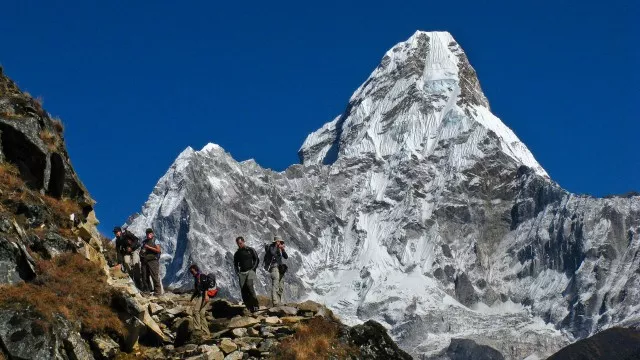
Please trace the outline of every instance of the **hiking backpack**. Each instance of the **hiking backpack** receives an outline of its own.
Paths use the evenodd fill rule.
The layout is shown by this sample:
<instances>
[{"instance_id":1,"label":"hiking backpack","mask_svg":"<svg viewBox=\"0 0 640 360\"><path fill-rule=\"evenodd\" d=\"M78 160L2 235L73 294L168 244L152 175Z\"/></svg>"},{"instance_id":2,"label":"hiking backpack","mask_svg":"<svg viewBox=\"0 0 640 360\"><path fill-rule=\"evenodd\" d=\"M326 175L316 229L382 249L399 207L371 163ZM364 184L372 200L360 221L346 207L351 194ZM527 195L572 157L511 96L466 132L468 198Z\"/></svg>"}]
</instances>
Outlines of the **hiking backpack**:
<instances>
[{"instance_id":1,"label":"hiking backpack","mask_svg":"<svg viewBox=\"0 0 640 360\"><path fill-rule=\"evenodd\" d=\"M264 269L268 271L272 261L272 255L270 250L272 245L274 244L264 244L265 254L263 258L263 265Z\"/></svg>"},{"instance_id":2,"label":"hiking backpack","mask_svg":"<svg viewBox=\"0 0 640 360\"><path fill-rule=\"evenodd\" d=\"M217 287L216 286L216 278L214 274L200 274L199 286L201 290L202 291L206 291L207 295L211 298L216 296L218 291Z\"/></svg>"}]
</instances>

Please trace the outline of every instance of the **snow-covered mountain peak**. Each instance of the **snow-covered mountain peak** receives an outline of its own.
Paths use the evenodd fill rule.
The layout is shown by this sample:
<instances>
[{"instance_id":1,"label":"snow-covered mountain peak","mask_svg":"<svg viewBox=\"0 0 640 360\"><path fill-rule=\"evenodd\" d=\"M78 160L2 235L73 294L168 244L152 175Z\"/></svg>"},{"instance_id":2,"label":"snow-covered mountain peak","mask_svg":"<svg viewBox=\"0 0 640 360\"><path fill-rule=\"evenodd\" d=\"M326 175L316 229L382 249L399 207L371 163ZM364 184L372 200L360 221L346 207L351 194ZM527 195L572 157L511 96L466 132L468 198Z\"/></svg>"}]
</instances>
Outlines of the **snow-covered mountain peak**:
<instances>
[{"instance_id":1,"label":"snow-covered mountain peak","mask_svg":"<svg viewBox=\"0 0 640 360\"><path fill-rule=\"evenodd\" d=\"M497 146L517 164L532 167L539 175L548 176L526 147L507 126L490 112L488 101L482 91L475 72L469 63L463 50L448 32L428 32L418 31L407 40L396 45L386 52L380 63L367 80L354 92L344 113L307 137L299 152L302 164L332 164L340 159L357 158L373 158L379 161L399 160L414 157L424 159L443 150L449 159L447 164L458 170L472 166L476 159L484 157L484 139Z\"/></svg>"},{"instance_id":2,"label":"snow-covered mountain peak","mask_svg":"<svg viewBox=\"0 0 640 360\"><path fill-rule=\"evenodd\" d=\"M199 152L203 153L207 152L218 151L222 151L224 152L223 148L217 144L211 143L209 143L203 147Z\"/></svg>"}]
</instances>

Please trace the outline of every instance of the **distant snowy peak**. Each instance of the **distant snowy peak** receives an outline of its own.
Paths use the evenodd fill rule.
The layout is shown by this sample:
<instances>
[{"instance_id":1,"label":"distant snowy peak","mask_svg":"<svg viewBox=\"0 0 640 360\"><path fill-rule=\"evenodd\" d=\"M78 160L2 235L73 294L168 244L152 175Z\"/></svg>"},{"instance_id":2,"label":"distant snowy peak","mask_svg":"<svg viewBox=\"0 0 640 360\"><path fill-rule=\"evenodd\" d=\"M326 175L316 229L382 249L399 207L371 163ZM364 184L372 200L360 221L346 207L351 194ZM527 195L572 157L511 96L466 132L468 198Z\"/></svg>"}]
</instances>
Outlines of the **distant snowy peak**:
<instances>
[{"instance_id":1,"label":"distant snowy peak","mask_svg":"<svg viewBox=\"0 0 640 360\"><path fill-rule=\"evenodd\" d=\"M406 41L396 45L385 54L380 63L367 80L354 92L344 113L308 136L298 154L303 164L332 164L342 158L371 157L382 160L412 157L426 158L444 146L448 147L453 166L466 166L484 155L479 149L485 139L497 140L502 151L517 163L531 167L539 174L547 177L546 173L526 147L509 128L490 112L488 102L481 89L475 70L471 66L463 50L448 32L426 32L418 31Z\"/></svg>"}]
</instances>

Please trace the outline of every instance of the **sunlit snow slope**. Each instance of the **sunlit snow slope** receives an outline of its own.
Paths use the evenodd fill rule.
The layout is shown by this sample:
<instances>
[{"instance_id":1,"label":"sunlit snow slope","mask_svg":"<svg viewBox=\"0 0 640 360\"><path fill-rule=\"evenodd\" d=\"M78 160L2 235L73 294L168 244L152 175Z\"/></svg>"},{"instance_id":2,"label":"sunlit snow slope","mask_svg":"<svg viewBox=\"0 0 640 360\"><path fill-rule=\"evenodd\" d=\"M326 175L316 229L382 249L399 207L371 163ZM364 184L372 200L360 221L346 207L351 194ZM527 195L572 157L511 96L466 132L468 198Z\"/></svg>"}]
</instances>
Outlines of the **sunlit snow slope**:
<instances>
[{"instance_id":1,"label":"sunlit snow slope","mask_svg":"<svg viewBox=\"0 0 640 360\"><path fill-rule=\"evenodd\" d=\"M155 227L165 253L162 258L165 286L187 287L191 281L186 268L193 262L218 275L226 295L240 297L231 266L235 236L242 235L262 254L262 245L276 233L284 237L291 252L287 296L293 299L310 298L328 304L348 323L374 318L387 326L404 349L422 358L442 358L451 338L468 338L501 351L507 359L543 358L569 342L615 324L632 325L638 323L640 197L598 199L570 194L551 181L526 147L504 123L492 114L474 71L459 45L447 32L416 32L412 37L389 50L366 82L355 91L343 113L308 137L299 152L302 164L293 165L282 173L264 169L253 161L237 162L219 146L211 144L199 151L187 148L157 184L140 214L131 219L130 228L140 233L148 226ZM266 293L267 276L261 272L261 292Z\"/></svg>"}]
</instances>

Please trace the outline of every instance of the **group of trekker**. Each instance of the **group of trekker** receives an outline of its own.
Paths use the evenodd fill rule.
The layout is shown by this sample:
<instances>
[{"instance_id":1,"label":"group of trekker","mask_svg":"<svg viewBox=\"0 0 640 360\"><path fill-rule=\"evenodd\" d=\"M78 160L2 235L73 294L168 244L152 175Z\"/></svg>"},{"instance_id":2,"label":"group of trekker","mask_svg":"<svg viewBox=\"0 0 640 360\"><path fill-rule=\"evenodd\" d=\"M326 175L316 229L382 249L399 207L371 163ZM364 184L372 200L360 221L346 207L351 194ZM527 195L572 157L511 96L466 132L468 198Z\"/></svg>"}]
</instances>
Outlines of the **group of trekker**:
<instances>
[{"instance_id":1,"label":"group of trekker","mask_svg":"<svg viewBox=\"0 0 640 360\"><path fill-rule=\"evenodd\" d=\"M161 252L160 246L156 243L155 234L151 228L146 229L144 238L141 242L139 238L128 230L124 230L119 227L115 227L113 231L116 238L115 243L117 255L117 261L123 271L130 275L137 288L144 293L149 293L153 292L156 296L162 295L163 291L159 270L159 260Z\"/></svg>"},{"instance_id":2,"label":"group of trekker","mask_svg":"<svg viewBox=\"0 0 640 360\"><path fill-rule=\"evenodd\" d=\"M149 228L143 241L127 230L117 227L113 229L116 237L116 249L118 253L118 263L124 271L129 274L138 288L144 293L153 293L157 296L162 295L163 291L159 273L159 259L161 252L160 246L156 244L153 230ZM204 274L196 264L191 264L189 270L194 279L194 290L191 298L192 336L207 338L210 334L206 314L209 308L209 300L217 295L217 290L216 278L214 274ZM246 244L244 237L240 236L235 239L237 247L233 260L233 266L238 279L242 299L247 309L253 313L259 310L259 302L253 285L257 280L256 271L260 263L256 250ZM288 268L282 259L288 259L284 242L279 236L275 236L272 243L265 245L265 254L263 258L263 268L269 273L271 280L271 302L274 307L283 304L284 282L284 276Z\"/></svg>"}]
</instances>

